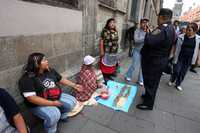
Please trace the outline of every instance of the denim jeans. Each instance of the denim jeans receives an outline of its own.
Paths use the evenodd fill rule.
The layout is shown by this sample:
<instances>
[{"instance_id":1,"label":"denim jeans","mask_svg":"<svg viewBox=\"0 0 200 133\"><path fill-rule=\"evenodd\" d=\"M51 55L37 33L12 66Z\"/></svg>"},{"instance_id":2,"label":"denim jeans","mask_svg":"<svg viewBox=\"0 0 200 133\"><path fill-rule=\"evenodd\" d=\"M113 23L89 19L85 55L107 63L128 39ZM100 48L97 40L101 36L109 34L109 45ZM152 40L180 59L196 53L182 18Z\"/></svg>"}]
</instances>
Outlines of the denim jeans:
<instances>
[{"instance_id":1,"label":"denim jeans","mask_svg":"<svg viewBox=\"0 0 200 133\"><path fill-rule=\"evenodd\" d=\"M60 119L62 120L67 119L67 113L74 108L75 104L76 104L76 100L73 96L63 93L62 93L60 98L59 101L63 103L63 105L62 107L50 106L39 106L31 109L31 112L38 117L44 120L44 128L46 133L56 133L57 129L57 124Z\"/></svg>"},{"instance_id":2,"label":"denim jeans","mask_svg":"<svg viewBox=\"0 0 200 133\"><path fill-rule=\"evenodd\" d=\"M172 73L171 77L170 81L172 82L175 82L176 80L176 87L181 85L181 84L183 81L185 77L185 74L186 76L188 70L191 65L192 59L192 57L186 56L184 56L180 55L178 59L178 60L177 64L174 65L173 74Z\"/></svg>"},{"instance_id":3,"label":"denim jeans","mask_svg":"<svg viewBox=\"0 0 200 133\"><path fill-rule=\"evenodd\" d=\"M136 49L133 49L132 63L128 70L126 74L126 77L132 79L132 78L135 73L137 66L139 69L139 77L138 82L142 82L143 84L143 78L141 66L141 57L140 50Z\"/></svg>"}]
</instances>

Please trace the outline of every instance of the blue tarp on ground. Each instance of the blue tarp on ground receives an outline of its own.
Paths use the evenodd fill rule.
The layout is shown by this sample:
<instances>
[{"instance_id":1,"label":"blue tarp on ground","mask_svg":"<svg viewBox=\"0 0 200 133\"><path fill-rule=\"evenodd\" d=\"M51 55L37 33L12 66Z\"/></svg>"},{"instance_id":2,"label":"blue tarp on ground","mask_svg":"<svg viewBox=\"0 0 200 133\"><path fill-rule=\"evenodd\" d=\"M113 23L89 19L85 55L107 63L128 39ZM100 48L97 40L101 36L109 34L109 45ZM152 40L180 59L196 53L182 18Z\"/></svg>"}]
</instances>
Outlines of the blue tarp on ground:
<instances>
[{"instance_id":1,"label":"blue tarp on ground","mask_svg":"<svg viewBox=\"0 0 200 133\"><path fill-rule=\"evenodd\" d=\"M99 99L98 102L99 103L108 107L112 108L112 109L121 111L128 112L129 108L135 97L137 92L137 86L129 85L122 83L120 83L113 81L108 81L107 84L107 88L108 86L110 96L107 100ZM121 90L125 85L126 85L126 89L127 88L130 88L130 92L127 98L124 103L122 107L116 106L116 104L114 102L116 98L119 94ZM127 91L124 91L124 94L126 94L128 90L128 89L125 90Z\"/></svg>"}]
</instances>

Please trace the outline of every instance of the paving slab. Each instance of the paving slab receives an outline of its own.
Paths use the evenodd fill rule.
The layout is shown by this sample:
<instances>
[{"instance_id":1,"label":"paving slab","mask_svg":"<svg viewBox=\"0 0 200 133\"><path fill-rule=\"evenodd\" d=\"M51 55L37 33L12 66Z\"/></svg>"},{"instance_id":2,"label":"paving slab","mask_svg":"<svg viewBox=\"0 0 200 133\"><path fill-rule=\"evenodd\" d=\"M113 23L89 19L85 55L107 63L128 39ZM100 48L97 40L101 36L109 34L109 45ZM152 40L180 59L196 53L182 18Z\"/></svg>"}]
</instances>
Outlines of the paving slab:
<instances>
[{"instance_id":1,"label":"paving slab","mask_svg":"<svg viewBox=\"0 0 200 133\"><path fill-rule=\"evenodd\" d=\"M176 133L199 133L200 131L200 123L184 118L179 116L175 116L175 123L176 129Z\"/></svg>"},{"instance_id":2,"label":"paving slab","mask_svg":"<svg viewBox=\"0 0 200 133\"><path fill-rule=\"evenodd\" d=\"M79 115L69 119L68 122L64 122L63 124L63 122L59 123L59 127L58 125L60 132L61 133L79 133L84 126L85 126L88 121L88 118L86 117L82 114Z\"/></svg>"},{"instance_id":3,"label":"paving slab","mask_svg":"<svg viewBox=\"0 0 200 133\"><path fill-rule=\"evenodd\" d=\"M79 133L119 133L117 132L116 132L108 128L101 125L90 120L86 123L86 124L81 131L82 132L76 132Z\"/></svg>"},{"instance_id":4,"label":"paving slab","mask_svg":"<svg viewBox=\"0 0 200 133\"><path fill-rule=\"evenodd\" d=\"M98 106L88 107L84 108L83 113L86 117L94 121L96 121L96 122L106 126L111 120L113 116L115 111L111 109L106 107L99 104Z\"/></svg>"}]
</instances>

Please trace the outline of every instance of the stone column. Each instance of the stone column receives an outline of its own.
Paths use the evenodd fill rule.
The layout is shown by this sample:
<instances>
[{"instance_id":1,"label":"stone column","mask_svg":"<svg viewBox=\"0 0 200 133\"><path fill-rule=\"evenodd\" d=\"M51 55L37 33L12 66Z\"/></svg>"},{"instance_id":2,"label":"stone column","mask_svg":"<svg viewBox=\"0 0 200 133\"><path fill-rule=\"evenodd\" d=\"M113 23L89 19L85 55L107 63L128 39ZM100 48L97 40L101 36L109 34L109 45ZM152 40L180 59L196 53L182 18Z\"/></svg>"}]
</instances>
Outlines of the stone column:
<instances>
[{"instance_id":1,"label":"stone column","mask_svg":"<svg viewBox=\"0 0 200 133\"><path fill-rule=\"evenodd\" d=\"M82 32L83 42L82 41L83 49L84 52L82 53L85 55L90 54L95 56L97 53L94 51L96 34L96 24L97 8L97 0L83 0L82 2L83 18L83 28Z\"/></svg>"}]
</instances>

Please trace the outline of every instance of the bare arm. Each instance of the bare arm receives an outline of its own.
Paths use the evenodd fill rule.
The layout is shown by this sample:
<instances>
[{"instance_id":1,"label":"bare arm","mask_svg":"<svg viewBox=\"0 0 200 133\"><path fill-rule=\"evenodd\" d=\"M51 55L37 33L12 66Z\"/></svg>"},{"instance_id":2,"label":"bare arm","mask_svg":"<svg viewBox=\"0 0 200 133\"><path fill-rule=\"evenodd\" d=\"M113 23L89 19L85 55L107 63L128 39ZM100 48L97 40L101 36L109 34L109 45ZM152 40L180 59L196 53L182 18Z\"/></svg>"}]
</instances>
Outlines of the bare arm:
<instances>
[{"instance_id":1,"label":"bare arm","mask_svg":"<svg viewBox=\"0 0 200 133\"><path fill-rule=\"evenodd\" d=\"M37 105L44 106L60 106L63 104L58 101L51 101L43 98L35 95L36 96L31 96L27 97L27 99L28 101Z\"/></svg>"},{"instance_id":2,"label":"bare arm","mask_svg":"<svg viewBox=\"0 0 200 133\"><path fill-rule=\"evenodd\" d=\"M103 41L104 40L100 39L100 57L104 56L104 46Z\"/></svg>"},{"instance_id":3,"label":"bare arm","mask_svg":"<svg viewBox=\"0 0 200 133\"><path fill-rule=\"evenodd\" d=\"M74 83L71 81L67 79L62 78L59 82L60 84L64 85L69 86L79 91L82 91L82 87L79 85L75 83Z\"/></svg>"},{"instance_id":4,"label":"bare arm","mask_svg":"<svg viewBox=\"0 0 200 133\"><path fill-rule=\"evenodd\" d=\"M24 120L21 114L19 113L17 114L13 117L13 119L14 123L19 133L28 133Z\"/></svg>"}]
</instances>

